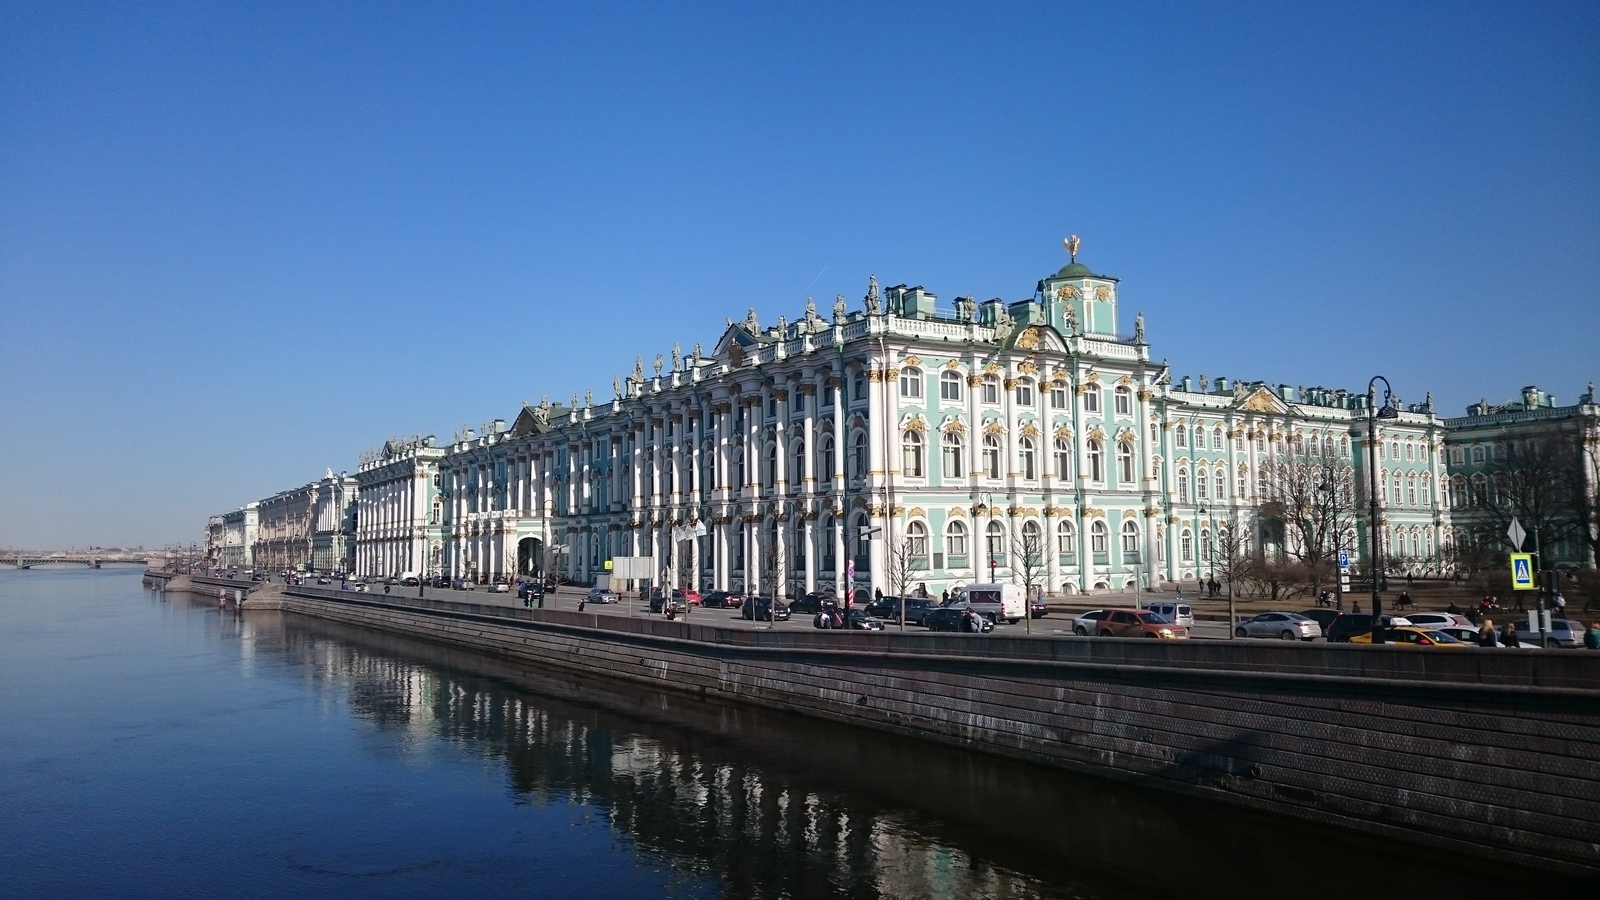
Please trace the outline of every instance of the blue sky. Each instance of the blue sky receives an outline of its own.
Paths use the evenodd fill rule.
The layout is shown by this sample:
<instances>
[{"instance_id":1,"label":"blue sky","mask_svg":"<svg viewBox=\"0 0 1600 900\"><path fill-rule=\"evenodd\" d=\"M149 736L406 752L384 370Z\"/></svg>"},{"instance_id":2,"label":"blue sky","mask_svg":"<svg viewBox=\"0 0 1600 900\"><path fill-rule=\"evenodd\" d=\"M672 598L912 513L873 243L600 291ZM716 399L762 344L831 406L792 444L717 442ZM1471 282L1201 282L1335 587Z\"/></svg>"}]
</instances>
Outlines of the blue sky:
<instances>
[{"instance_id":1,"label":"blue sky","mask_svg":"<svg viewBox=\"0 0 1600 900\"><path fill-rule=\"evenodd\" d=\"M636 357L717 340L725 316L797 317L807 297L860 299L868 278L925 285L941 297L1020 298L1063 263L1062 237L1079 233L1085 263L1120 278L1125 311L1144 310L1155 357L1169 357L1175 373L1359 388L1382 372L1409 403L1431 391L1446 412L1536 383L1570 403L1599 372L1600 4L1420 4L593 4L51 3L0 5L0 441L0 546L155 544L197 540L206 516L343 468L387 437L513 416L521 401L609 388Z\"/></svg>"}]
</instances>

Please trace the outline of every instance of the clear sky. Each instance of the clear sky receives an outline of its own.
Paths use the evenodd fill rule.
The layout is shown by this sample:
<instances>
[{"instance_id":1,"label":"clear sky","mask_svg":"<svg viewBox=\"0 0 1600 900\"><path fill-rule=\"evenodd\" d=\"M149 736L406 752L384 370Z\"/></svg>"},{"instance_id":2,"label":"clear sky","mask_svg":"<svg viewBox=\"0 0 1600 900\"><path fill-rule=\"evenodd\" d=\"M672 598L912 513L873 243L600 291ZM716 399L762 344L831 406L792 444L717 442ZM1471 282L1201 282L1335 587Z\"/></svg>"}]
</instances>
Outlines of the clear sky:
<instances>
[{"instance_id":1,"label":"clear sky","mask_svg":"<svg viewBox=\"0 0 1600 900\"><path fill-rule=\"evenodd\" d=\"M521 401L609 389L635 358L713 342L752 305L765 323L841 293L857 306L868 282L922 284L940 296L1019 299L1063 263L1062 237L1079 233L1084 263L1120 278L1124 312L1145 311L1153 355L1183 374L1362 389L1379 372L1411 403L1430 391L1449 414L1482 397L1504 401L1535 382L1570 403L1600 371L1600 3L1082 4L715 4L47 3L0 4L0 547L158 544L199 540L206 516L343 469L384 438L515 416Z\"/></svg>"}]
</instances>

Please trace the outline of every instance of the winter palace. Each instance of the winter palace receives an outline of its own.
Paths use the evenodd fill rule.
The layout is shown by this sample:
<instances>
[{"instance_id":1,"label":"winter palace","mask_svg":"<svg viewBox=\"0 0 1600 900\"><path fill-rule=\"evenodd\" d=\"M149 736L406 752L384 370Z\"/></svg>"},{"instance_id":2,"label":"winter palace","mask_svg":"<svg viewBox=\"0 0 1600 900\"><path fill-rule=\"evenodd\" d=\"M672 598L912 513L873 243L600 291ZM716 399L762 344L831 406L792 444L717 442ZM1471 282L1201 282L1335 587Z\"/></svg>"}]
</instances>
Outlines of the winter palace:
<instances>
[{"instance_id":1,"label":"winter palace","mask_svg":"<svg viewBox=\"0 0 1600 900\"><path fill-rule=\"evenodd\" d=\"M714 348L637 361L630 377L614 381L611 399L525 405L515 419L463 430L445 447L431 438L393 440L363 458L356 474L351 570L370 577L408 572L486 578L556 573L587 582L617 556L652 557L657 578L674 585L791 595L853 583L890 592L923 584L930 592L977 581L1026 579L1066 593L1205 579L1214 571L1218 529L1233 529L1264 546L1285 539L1256 526L1274 464L1292 458L1325 473L1332 503L1346 503L1340 547L1365 555L1368 397L1360 392L1173 376L1149 351L1141 314L1123 331L1117 280L1078 261L1074 237L1068 263L1015 302L958 297L948 306L922 287L871 285L855 309L838 297L826 316L811 303L793 320L730 319ZM1379 422L1378 488L1385 554L1424 563L1467 534L1459 510L1472 498L1451 496L1451 441L1485 442L1473 413L1453 421L1435 416L1431 399ZM1481 416L1563 413L1594 433L1597 414L1592 388L1576 407L1560 407L1534 388L1515 409L1477 410Z\"/></svg>"}]
</instances>

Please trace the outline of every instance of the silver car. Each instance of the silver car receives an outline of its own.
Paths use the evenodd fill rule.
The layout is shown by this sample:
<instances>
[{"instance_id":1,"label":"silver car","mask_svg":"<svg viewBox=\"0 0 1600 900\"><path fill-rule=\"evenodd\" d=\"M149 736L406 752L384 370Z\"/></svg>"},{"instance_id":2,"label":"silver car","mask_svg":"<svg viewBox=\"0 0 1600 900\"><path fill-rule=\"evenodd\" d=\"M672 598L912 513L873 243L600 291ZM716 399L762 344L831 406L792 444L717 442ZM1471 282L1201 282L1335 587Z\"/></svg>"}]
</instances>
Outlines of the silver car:
<instances>
[{"instance_id":1,"label":"silver car","mask_svg":"<svg viewBox=\"0 0 1600 900\"><path fill-rule=\"evenodd\" d=\"M1322 636L1321 627L1316 621L1297 613L1287 612L1266 612L1236 623L1234 633L1236 637L1251 637L1274 638L1309 641Z\"/></svg>"},{"instance_id":2,"label":"silver car","mask_svg":"<svg viewBox=\"0 0 1600 900\"><path fill-rule=\"evenodd\" d=\"M1108 610L1098 609L1085 612L1075 617L1072 627L1073 633L1081 636L1098 634L1100 621L1106 617Z\"/></svg>"},{"instance_id":3,"label":"silver car","mask_svg":"<svg viewBox=\"0 0 1600 900\"><path fill-rule=\"evenodd\" d=\"M1409 614L1405 617L1414 625L1431 629L1458 628L1476 628L1465 616L1440 612L1418 612Z\"/></svg>"},{"instance_id":4,"label":"silver car","mask_svg":"<svg viewBox=\"0 0 1600 900\"><path fill-rule=\"evenodd\" d=\"M587 596L586 602L590 603L607 604L619 602L619 595L615 592L609 589L596 587L589 590Z\"/></svg>"}]
</instances>

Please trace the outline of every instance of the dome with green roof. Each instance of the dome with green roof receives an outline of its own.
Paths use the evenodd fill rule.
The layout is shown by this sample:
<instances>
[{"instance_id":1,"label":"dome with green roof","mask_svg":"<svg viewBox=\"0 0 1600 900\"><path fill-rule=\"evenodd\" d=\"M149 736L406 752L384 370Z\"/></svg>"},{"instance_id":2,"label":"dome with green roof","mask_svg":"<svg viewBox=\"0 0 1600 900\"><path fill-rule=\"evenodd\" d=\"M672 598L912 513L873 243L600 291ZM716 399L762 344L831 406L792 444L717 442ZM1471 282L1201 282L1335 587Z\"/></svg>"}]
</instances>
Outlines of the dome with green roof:
<instances>
[{"instance_id":1,"label":"dome with green roof","mask_svg":"<svg viewBox=\"0 0 1600 900\"><path fill-rule=\"evenodd\" d=\"M1056 274L1056 278L1069 278L1092 277L1093 273L1087 266L1074 260L1067 265L1061 268Z\"/></svg>"}]
</instances>

